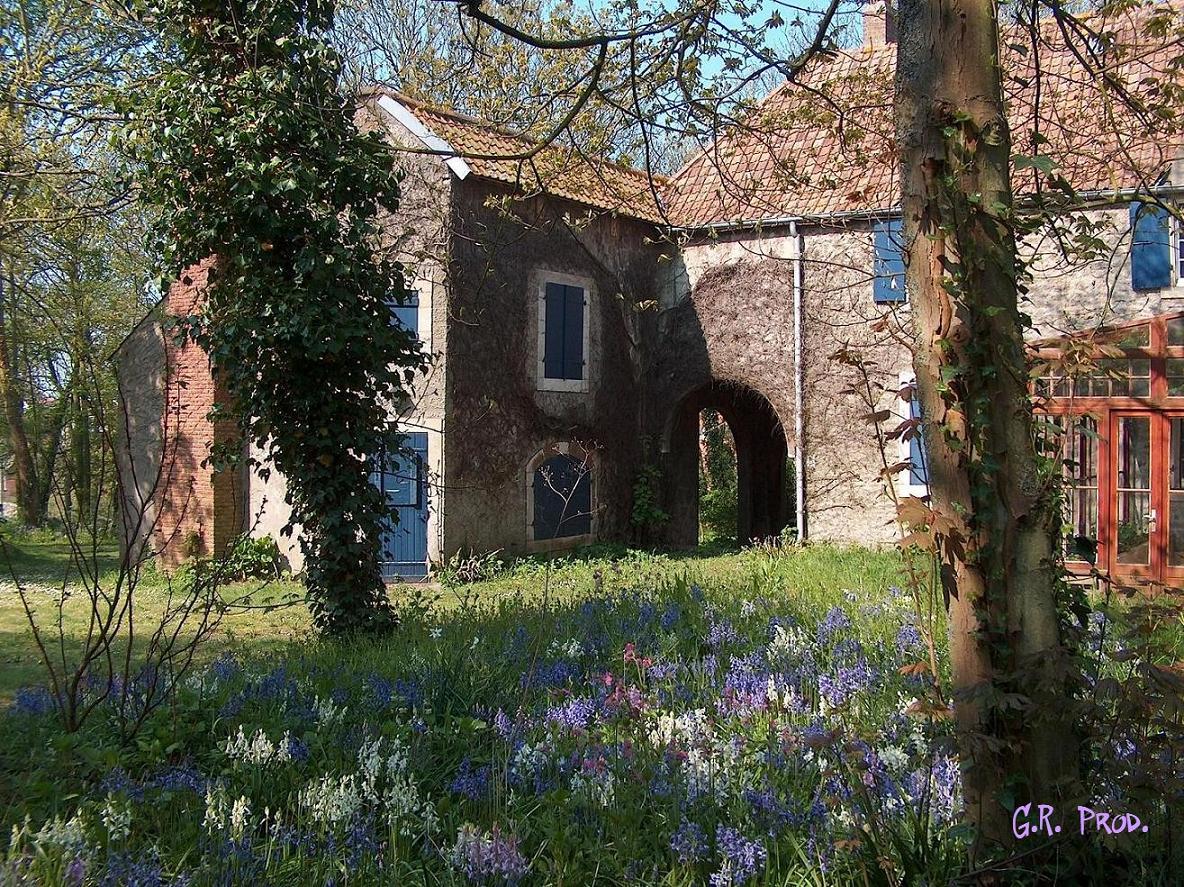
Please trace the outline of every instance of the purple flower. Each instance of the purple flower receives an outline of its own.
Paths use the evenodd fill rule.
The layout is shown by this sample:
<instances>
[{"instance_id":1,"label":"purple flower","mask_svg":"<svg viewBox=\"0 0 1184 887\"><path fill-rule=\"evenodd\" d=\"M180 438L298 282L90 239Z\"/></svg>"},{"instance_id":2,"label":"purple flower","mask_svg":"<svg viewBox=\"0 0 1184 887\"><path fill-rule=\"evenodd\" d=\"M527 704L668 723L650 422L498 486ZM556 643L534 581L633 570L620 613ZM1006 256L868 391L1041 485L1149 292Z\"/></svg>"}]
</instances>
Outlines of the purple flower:
<instances>
[{"instance_id":1,"label":"purple flower","mask_svg":"<svg viewBox=\"0 0 1184 887\"><path fill-rule=\"evenodd\" d=\"M711 887L736 887L743 884L764 866L767 856L767 852L761 843L747 840L739 831L727 826L718 828L716 835L717 850L721 860L721 869L710 876Z\"/></svg>"},{"instance_id":2,"label":"purple flower","mask_svg":"<svg viewBox=\"0 0 1184 887\"><path fill-rule=\"evenodd\" d=\"M690 820L684 819L671 838L670 847L681 863L688 864L697 862L704 859L708 849L706 836L701 826Z\"/></svg>"},{"instance_id":3,"label":"purple flower","mask_svg":"<svg viewBox=\"0 0 1184 887\"><path fill-rule=\"evenodd\" d=\"M922 638L918 630L915 625L906 622L900 628L897 634L895 643L898 654L902 656L908 651L915 649L921 646L922 642Z\"/></svg>"},{"instance_id":4,"label":"purple flower","mask_svg":"<svg viewBox=\"0 0 1184 887\"><path fill-rule=\"evenodd\" d=\"M508 834L502 834L496 823L490 832L481 834L473 824L466 824L459 830L457 840L451 852L451 861L471 883L516 885L527 872L528 862L518 848L517 838Z\"/></svg>"},{"instance_id":5,"label":"purple flower","mask_svg":"<svg viewBox=\"0 0 1184 887\"><path fill-rule=\"evenodd\" d=\"M835 606L829 610L827 614L817 628L816 636L819 644L825 644L836 634L849 628L851 624L849 617L842 608Z\"/></svg>"},{"instance_id":6,"label":"purple flower","mask_svg":"<svg viewBox=\"0 0 1184 887\"><path fill-rule=\"evenodd\" d=\"M152 786L165 791L188 791L199 795L205 793L207 785L205 777L195 768L191 766L174 766L158 774L152 781Z\"/></svg>"},{"instance_id":7,"label":"purple flower","mask_svg":"<svg viewBox=\"0 0 1184 887\"><path fill-rule=\"evenodd\" d=\"M859 658L854 665L840 667L833 676L826 674L819 675L819 693L831 706L837 707L849 701L854 695L870 686L875 676L864 658Z\"/></svg>"},{"instance_id":8,"label":"purple flower","mask_svg":"<svg viewBox=\"0 0 1184 887\"><path fill-rule=\"evenodd\" d=\"M71 861L67 867L65 875L66 882L73 887L82 887L85 879L86 868L84 859L80 856L76 855Z\"/></svg>"},{"instance_id":9,"label":"purple flower","mask_svg":"<svg viewBox=\"0 0 1184 887\"><path fill-rule=\"evenodd\" d=\"M208 671L217 681L227 681L239 674L241 670L232 653L225 652L210 664Z\"/></svg>"},{"instance_id":10,"label":"purple flower","mask_svg":"<svg viewBox=\"0 0 1184 887\"><path fill-rule=\"evenodd\" d=\"M661 626L664 631L671 631L678 622L681 615L681 611L677 603L670 603L660 617L660 622Z\"/></svg>"},{"instance_id":11,"label":"purple flower","mask_svg":"<svg viewBox=\"0 0 1184 887\"><path fill-rule=\"evenodd\" d=\"M549 708L544 717L544 722L549 725L562 727L569 732L586 731L594 720L597 713L597 706L594 700L581 697L576 697Z\"/></svg>"},{"instance_id":12,"label":"purple flower","mask_svg":"<svg viewBox=\"0 0 1184 887\"><path fill-rule=\"evenodd\" d=\"M515 725L513 720L507 715L503 709L499 708L495 714L493 720L493 727L502 739L509 741L515 731Z\"/></svg>"},{"instance_id":13,"label":"purple flower","mask_svg":"<svg viewBox=\"0 0 1184 887\"><path fill-rule=\"evenodd\" d=\"M717 651L726 645L737 643L741 639L730 621L725 619L717 622L713 618L709 625L707 643L712 649Z\"/></svg>"}]
</instances>

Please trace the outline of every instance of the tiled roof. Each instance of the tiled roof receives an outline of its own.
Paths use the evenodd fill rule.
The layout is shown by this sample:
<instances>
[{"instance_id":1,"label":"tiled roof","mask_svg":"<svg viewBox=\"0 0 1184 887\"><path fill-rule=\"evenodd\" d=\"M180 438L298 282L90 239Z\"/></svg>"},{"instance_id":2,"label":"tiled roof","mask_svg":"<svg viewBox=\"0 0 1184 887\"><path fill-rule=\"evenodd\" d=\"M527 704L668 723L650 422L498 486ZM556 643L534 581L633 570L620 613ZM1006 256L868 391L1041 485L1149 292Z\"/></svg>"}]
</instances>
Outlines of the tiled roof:
<instances>
[{"instance_id":1,"label":"tiled roof","mask_svg":"<svg viewBox=\"0 0 1184 887\"><path fill-rule=\"evenodd\" d=\"M810 63L797 86L783 85L763 100L744 123L692 158L662 191L671 222L685 226L889 210L898 203L898 173L891 106L896 54L895 44L837 52ZM1120 125L1110 125L1101 109L1117 103L1088 75L1055 30L1046 27L1039 57L1041 76L1038 96L1032 54L1008 39L1004 53L1005 90L1015 153L1021 153L1036 120L1049 142L1037 150L1058 162L1060 172L1080 191L1104 191L1145 185L1163 172L1184 143L1177 132L1168 145L1137 135L1141 129L1122 108L1113 112ZM1184 52L1180 39L1150 41L1129 21L1110 24L1120 43L1140 45L1113 68L1133 91L1148 94L1157 86L1142 79L1147 72L1162 70ZM1024 192L1024 177L1016 178L1016 191Z\"/></svg>"},{"instance_id":2,"label":"tiled roof","mask_svg":"<svg viewBox=\"0 0 1184 887\"><path fill-rule=\"evenodd\" d=\"M611 211L652 222L659 222L663 219L654 193L665 185L665 179L656 176L653 183L644 172L609 162L589 159L577 151L554 144L538 150L537 143L484 122L453 111L430 106L385 88L376 88L371 95L388 95L409 110L431 133L447 142L466 163L475 176L512 185L527 194L544 193L571 200L593 208Z\"/></svg>"}]
</instances>

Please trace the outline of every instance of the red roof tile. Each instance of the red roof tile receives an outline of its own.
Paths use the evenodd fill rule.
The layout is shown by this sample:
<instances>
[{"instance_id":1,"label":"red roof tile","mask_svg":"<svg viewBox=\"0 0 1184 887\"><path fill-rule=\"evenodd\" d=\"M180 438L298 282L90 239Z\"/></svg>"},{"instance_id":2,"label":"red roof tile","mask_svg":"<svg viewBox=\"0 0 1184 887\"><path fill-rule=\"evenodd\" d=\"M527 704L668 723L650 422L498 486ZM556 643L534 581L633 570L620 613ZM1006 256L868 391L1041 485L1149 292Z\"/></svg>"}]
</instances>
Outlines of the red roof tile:
<instances>
[{"instance_id":1,"label":"red roof tile","mask_svg":"<svg viewBox=\"0 0 1184 887\"><path fill-rule=\"evenodd\" d=\"M745 121L694 157L674 177L662 193L672 222L686 226L889 210L898 203L898 172L891 105L897 46L890 45L839 52L818 58L807 67L798 86L784 84L764 99ZM1184 144L1177 129L1168 143L1157 143L1082 67L1055 30L1046 26L1039 55L1041 73L1038 110L1034 59L1014 42L1004 48L1005 91L1015 152L1021 153L1035 122L1049 142L1038 150L1056 161L1062 174L1080 191L1105 191L1146 185L1160 175ZM1179 38L1150 39L1125 18L1107 24L1126 54L1110 68L1136 94L1149 97L1158 85L1142 78L1177 61L1184 48ZM1112 118L1101 112L1104 107L1115 108ZM1017 178L1017 191L1023 191L1023 178Z\"/></svg>"},{"instance_id":2,"label":"red roof tile","mask_svg":"<svg viewBox=\"0 0 1184 887\"><path fill-rule=\"evenodd\" d=\"M663 221L654 193L666 184L664 177L649 178L644 172L611 162L590 159L576 151L554 144L539 149L536 142L457 112L430 106L385 88L377 88L374 93L389 96L407 108L433 134L447 142L468 165L474 175L515 186L527 194L544 193L571 200L588 206L654 222Z\"/></svg>"}]
</instances>

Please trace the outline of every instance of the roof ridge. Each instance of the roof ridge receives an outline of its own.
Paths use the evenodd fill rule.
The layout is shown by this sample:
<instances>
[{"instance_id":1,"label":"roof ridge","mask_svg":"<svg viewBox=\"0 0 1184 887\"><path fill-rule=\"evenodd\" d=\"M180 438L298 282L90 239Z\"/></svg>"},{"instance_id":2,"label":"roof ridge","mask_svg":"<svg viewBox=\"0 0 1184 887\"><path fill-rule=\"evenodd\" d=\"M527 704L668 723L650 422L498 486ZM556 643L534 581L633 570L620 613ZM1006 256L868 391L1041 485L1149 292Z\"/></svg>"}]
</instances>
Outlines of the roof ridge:
<instances>
[{"instance_id":1,"label":"roof ridge","mask_svg":"<svg viewBox=\"0 0 1184 887\"><path fill-rule=\"evenodd\" d=\"M381 92L412 109L444 117L458 122L475 126L526 145L532 148L543 143L526 135L475 116L413 98L385 84L376 84L373 88L362 92ZM648 179L652 177L655 182L667 182L670 177L607 158L587 155L577 149L551 141L542 147L573 153L595 164L613 167L623 172ZM464 158L463 152L457 155Z\"/></svg>"}]
</instances>

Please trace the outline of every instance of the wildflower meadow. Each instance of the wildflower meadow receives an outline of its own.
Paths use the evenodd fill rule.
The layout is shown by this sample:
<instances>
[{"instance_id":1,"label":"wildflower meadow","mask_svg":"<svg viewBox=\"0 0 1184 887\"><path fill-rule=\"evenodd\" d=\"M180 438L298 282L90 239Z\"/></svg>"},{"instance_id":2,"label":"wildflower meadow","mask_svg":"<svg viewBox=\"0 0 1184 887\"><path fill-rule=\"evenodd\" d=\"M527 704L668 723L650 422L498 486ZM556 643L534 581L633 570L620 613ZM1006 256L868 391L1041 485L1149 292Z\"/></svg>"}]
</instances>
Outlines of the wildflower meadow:
<instances>
[{"instance_id":1,"label":"wildflower meadow","mask_svg":"<svg viewBox=\"0 0 1184 887\"><path fill-rule=\"evenodd\" d=\"M545 568L544 586L503 578L496 596L469 585L451 605L418 594L396 635L380 641L295 643L258 656L224 653L196 670L127 745L101 710L78 733L63 733L45 688L21 688L0 718L8 840L0 881L21 884L708 884L712 887L777 884L946 884L963 874L967 833L960 824L960 777L950 718L918 703L932 684L913 600L894 580L893 554L816 549L789 554L745 553L728 560L728 574L708 585L692 566L578 574ZM1137 736L1118 735L1111 744L1123 772L1136 772ZM1091 619L1088 637L1096 649L1117 642L1105 616ZM1152 837L1130 836L1142 848Z\"/></svg>"}]
</instances>

